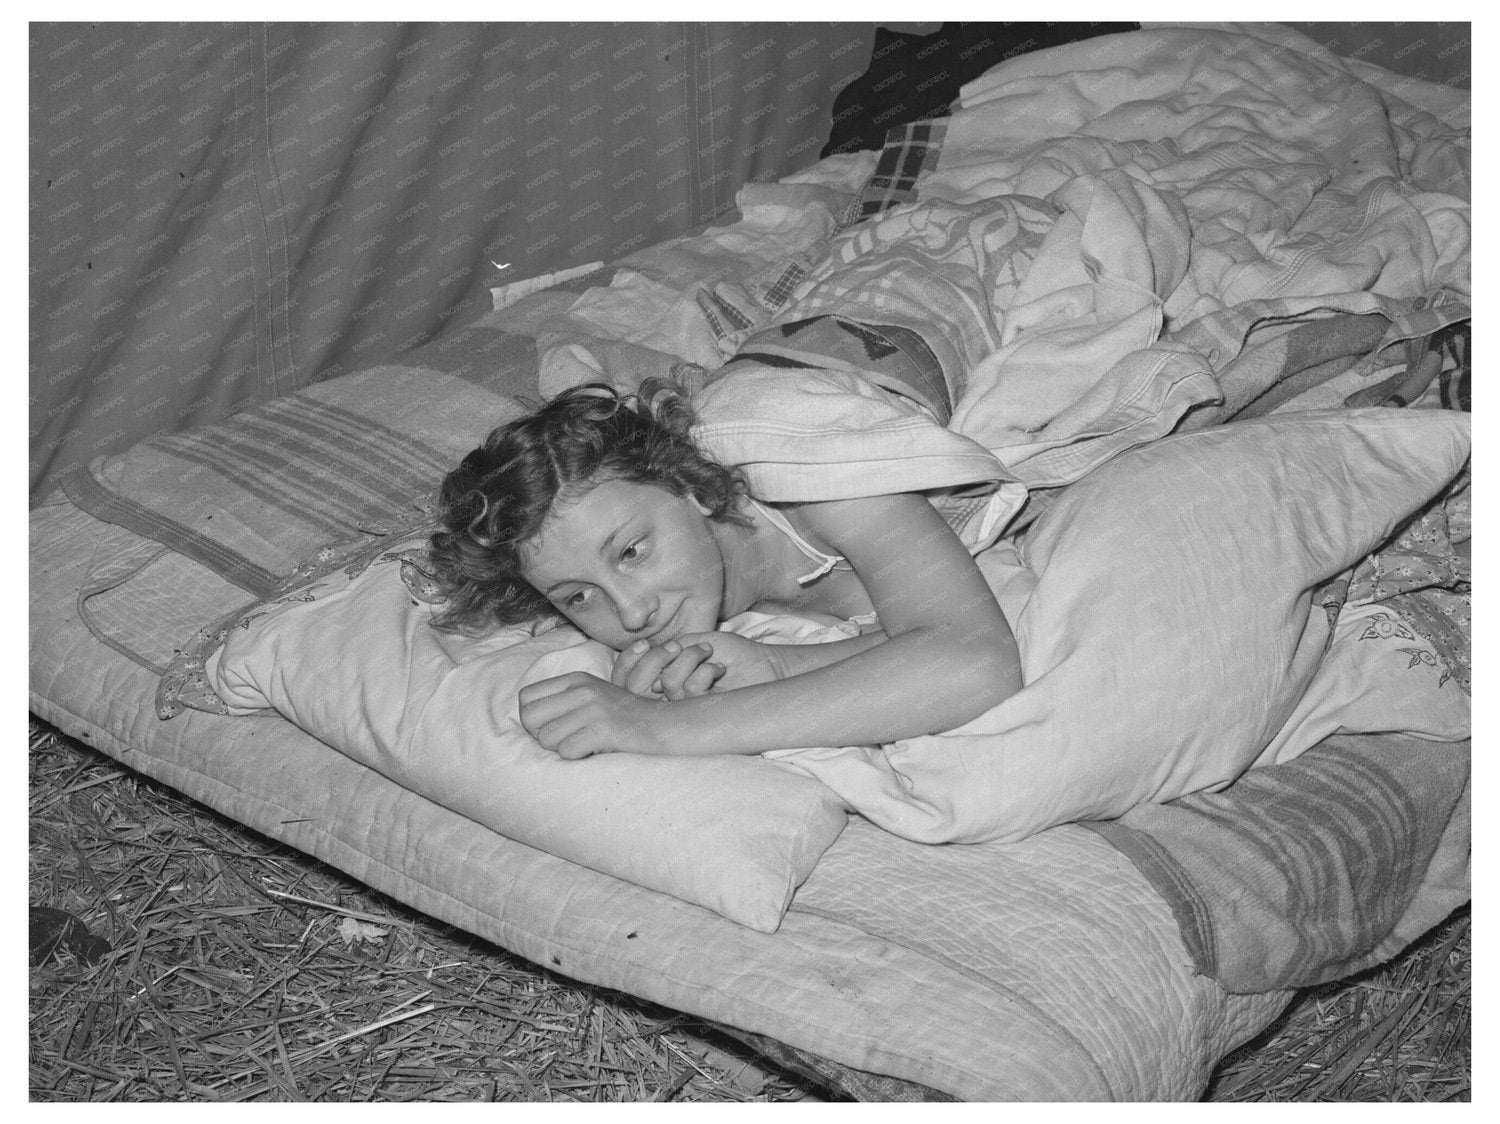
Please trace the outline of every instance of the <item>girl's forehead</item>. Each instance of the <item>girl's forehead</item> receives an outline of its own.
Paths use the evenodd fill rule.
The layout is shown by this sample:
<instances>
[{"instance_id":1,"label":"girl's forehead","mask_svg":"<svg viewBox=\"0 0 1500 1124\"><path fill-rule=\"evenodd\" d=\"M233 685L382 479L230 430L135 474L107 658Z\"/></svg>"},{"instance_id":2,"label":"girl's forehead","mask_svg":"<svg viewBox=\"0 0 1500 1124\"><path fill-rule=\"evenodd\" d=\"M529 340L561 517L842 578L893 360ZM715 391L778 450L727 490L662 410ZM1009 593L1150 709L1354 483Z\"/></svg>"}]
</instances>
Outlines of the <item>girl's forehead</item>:
<instances>
[{"instance_id":1,"label":"girl's forehead","mask_svg":"<svg viewBox=\"0 0 1500 1124\"><path fill-rule=\"evenodd\" d=\"M621 480L607 480L557 497L537 533L523 544L519 552L529 580L547 578L556 581L579 562L596 557L606 543L633 522L655 516L676 504L687 502L670 492L653 485Z\"/></svg>"},{"instance_id":2,"label":"girl's forehead","mask_svg":"<svg viewBox=\"0 0 1500 1124\"><path fill-rule=\"evenodd\" d=\"M637 514L648 514L680 502L680 498L668 490L652 484L619 479L608 479L560 492L553 502L542 527L544 533L550 524L596 525L611 520L619 521Z\"/></svg>"}]
</instances>

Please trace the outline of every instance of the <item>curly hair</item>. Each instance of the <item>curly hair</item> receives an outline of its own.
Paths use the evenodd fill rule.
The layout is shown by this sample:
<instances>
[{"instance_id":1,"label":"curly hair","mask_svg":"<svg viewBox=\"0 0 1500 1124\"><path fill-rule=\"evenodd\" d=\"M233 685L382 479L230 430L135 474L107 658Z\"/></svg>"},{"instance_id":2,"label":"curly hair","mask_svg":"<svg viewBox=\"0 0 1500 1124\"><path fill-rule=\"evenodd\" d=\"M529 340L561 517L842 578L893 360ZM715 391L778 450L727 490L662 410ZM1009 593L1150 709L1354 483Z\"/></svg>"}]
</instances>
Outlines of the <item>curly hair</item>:
<instances>
[{"instance_id":1,"label":"curly hair","mask_svg":"<svg viewBox=\"0 0 1500 1124\"><path fill-rule=\"evenodd\" d=\"M478 637L500 626L563 619L562 614L522 576L522 546L537 534L557 498L611 479L651 484L696 501L717 521L747 522L736 510L737 497L748 491L742 474L703 455L688 435L694 417L680 388L664 380L647 379L635 395L622 396L609 385L593 383L570 388L531 413L498 427L443 480L439 496L443 527L429 541L432 574L446 599L431 621L439 629Z\"/></svg>"}]
</instances>

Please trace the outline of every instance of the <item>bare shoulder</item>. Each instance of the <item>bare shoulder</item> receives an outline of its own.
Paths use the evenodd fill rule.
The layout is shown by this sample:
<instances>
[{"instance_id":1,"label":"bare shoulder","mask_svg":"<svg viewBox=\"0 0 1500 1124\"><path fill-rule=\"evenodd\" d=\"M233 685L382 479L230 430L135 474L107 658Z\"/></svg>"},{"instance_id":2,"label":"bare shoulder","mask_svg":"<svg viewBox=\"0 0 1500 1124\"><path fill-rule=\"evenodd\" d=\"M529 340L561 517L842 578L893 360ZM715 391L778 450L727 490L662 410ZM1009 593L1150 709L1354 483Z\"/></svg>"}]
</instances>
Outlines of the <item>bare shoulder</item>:
<instances>
[{"instance_id":1,"label":"bare shoulder","mask_svg":"<svg viewBox=\"0 0 1500 1124\"><path fill-rule=\"evenodd\" d=\"M798 504L788 514L800 528L808 531L839 553L845 553L853 542L875 547L885 543L906 549L919 545L912 537L927 538L955 537L946 523L926 499L918 493L894 493L865 497Z\"/></svg>"},{"instance_id":2,"label":"bare shoulder","mask_svg":"<svg viewBox=\"0 0 1500 1124\"><path fill-rule=\"evenodd\" d=\"M960 625L967 636L975 629L995 629L1004 623L998 607L969 551L934 507L920 493L900 493L803 505L799 513L830 548L848 559L869 596L888 635L895 636L918 627Z\"/></svg>"}]
</instances>

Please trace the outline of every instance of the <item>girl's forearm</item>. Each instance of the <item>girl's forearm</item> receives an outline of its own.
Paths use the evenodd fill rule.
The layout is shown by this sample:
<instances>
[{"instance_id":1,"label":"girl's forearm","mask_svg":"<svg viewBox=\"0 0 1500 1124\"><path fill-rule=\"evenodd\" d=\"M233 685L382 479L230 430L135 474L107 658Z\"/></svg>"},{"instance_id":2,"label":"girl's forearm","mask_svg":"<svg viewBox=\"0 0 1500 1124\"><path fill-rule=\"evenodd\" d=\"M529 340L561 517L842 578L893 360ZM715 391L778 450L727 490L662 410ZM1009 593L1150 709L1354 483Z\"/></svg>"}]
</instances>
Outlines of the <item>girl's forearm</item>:
<instances>
[{"instance_id":1,"label":"girl's forearm","mask_svg":"<svg viewBox=\"0 0 1500 1124\"><path fill-rule=\"evenodd\" d=\"M686 699L663 706L663 752L682 755L755 754L777 749L878 743L954 729L1021 689L1019 657L1011 634L959 642L938 630L918 629L871 644L859 652L773 682ZM804 651L836 645L806 645ZM839 644L856 644L868 638L862 637Z\"/></svg>"},{"instance_id":2,"label":"girl's forearm","mask_svg":"<svg viewBox=\"0 0 1500 1124\"><path fill-rule=\"evenodd\" d=\"M823 643L797 644L765 644L780 679L799 676L859 654L887 640L884 630L875 629L848 639Z\"/></svg>"}]
</instances>

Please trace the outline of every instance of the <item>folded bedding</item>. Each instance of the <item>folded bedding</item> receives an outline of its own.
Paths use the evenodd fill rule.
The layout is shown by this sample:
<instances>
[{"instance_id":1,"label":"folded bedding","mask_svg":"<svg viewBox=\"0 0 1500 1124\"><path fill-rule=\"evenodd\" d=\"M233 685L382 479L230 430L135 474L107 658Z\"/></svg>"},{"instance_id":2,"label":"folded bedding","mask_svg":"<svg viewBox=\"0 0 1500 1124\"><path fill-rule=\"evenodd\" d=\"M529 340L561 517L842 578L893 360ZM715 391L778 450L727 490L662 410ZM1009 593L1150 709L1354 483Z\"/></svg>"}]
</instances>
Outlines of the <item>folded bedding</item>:
<instances>
[{"instance_id":1,"label":"folded bedding","mask_svg":"<svg viewBox=\"0 0 1500 1124\"><path fill-rule=\"evenodd\" d=\"M1195 1097L1217 1059L1272 1018L1291 987L1333 978L1389 955L1468 896L1469 417L1438 393L1462 365L1436 344L1468 324L1467 133L1330 61L1252 35L1168 28L1020 55L967 87L949 117L892 131L905 181L878 174L875 153L833 157L785 182L746 187L739 221L497 296L496 310L391 365L341 377L195 433L165 436L76 472L33 516L33 707L72 733L423 908L563 971L699 1014L831 1071L866 1071L969 1100ZM525 682L573 669L607 674L609 652L568 629L460 638L428 628L435 595L422 551L441 473L526 401L587 380L634 390L646 376L671 376L694 393L700 442L745 470L759 499L785 501L922 490L970 547L1019 638L1026 687L961 729L883 746L810 747L751 759L553 758L519 727L515 694ZM1417 369L1439 354L1430 388L1405 409L1346 408L1349 395ZM885 365L788 329L817 319L879 327ZM793 617L725 625L785 643L816 643L842 634ZM68 678L98 665L119 690L95 703ZM751 341L797 366L726 362Z\"/></svg>"}]
</instances>

